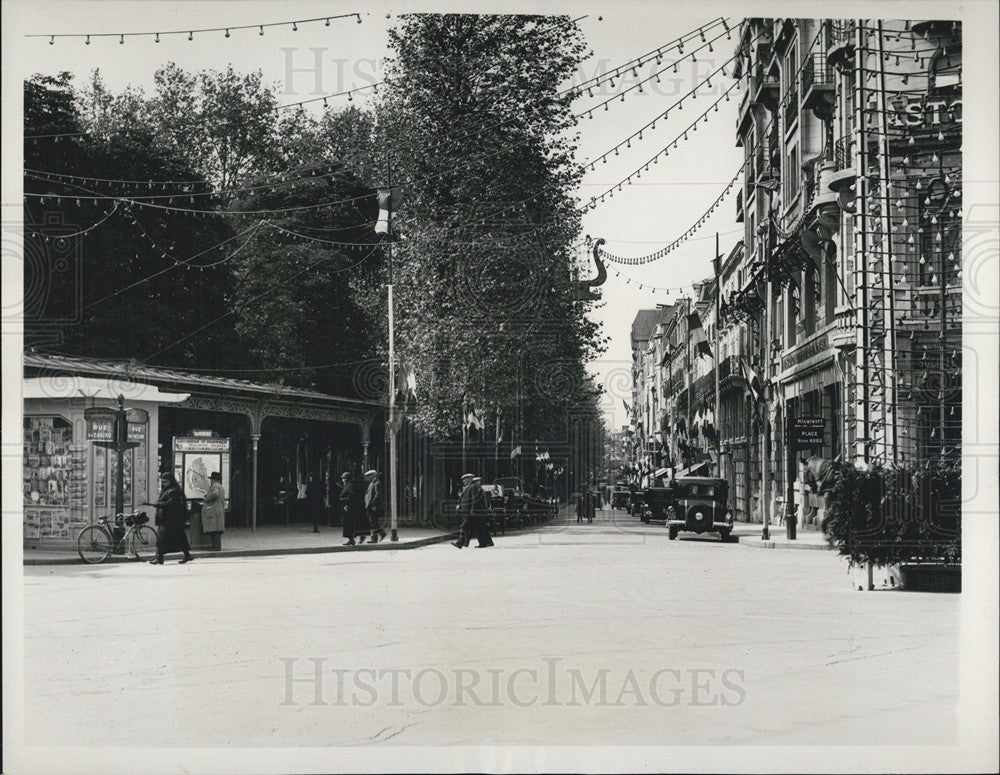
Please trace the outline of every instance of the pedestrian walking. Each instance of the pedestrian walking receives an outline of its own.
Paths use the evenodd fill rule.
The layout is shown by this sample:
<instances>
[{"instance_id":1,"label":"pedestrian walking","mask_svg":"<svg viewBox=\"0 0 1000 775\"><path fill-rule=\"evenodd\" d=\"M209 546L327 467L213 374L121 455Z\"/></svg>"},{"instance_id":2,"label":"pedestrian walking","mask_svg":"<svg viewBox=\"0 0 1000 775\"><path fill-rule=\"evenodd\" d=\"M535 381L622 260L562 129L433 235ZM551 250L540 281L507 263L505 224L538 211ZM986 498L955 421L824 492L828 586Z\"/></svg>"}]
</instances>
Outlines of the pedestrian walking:
<instances>
[{"instance_id":1,"label":"pedestrian walking","mask_svg":"<svg viewBox=\"0 0 1000 775\"><path fill-rule=\"evenodd\" d=\"M473 521L472 514L474 495L472 484L475 475L467 473L461 476L462 487L457 507L457 511L462 521L460 527L458 539L452 544L458 548L462 548L468 545L473 528Z\"/></svg>"},{"instance_id":2,"label":"pedestrian walking","mask_svg":"<svg viewBox=\"0 0 1000 775\"><path fill-rule=\"evenodd\" d=\"M322 513L322 506L321 487L318 478L315 474L310 474L305 488L306 502L307 509L310 513L312 520L314 533L320 533L319 526Z\"/></svg>"},{"instance_id":3,"label":"pedestrian walking","mask_svg":"<svg viewBox=\"0 0 1000 775\"><path fill-rule=\"evenodd\" d=\"M494 545L489 533L488 518L488 509L485 496L481 486L481 478L468 473L462 476L463 488L459 497L458 511L463 518L458 540L452 543L458 548L463 548L469 545L473 535L478 539L477 548L486 548Z\"/></svg>"},{"instance_id":4,"label":"pedestrian walking","mask_svg":"<svg viewBox=\"0 0 1000 775\"><path fill-rule=\"evenodd\" d=\"M365 472L365 479L367 483L364 498L364 504L370 530L370 543L377 543L380 538L384 540L387 534L385 530L381 525L382 514L384 508L379 477L377 470L372 469Z\"/></svg>"},{"instance_id":5,"label":"pedestrian walking","mask_svg":"<svg viewBox=\"0 0 1000 775\"><path fill-rule=\"evenodd\" d=\"M209 538L211 551L221 551L221 536L224 531L225 505L226 494L221 482L221 473L217 471L211 473L209 478L210 482L209 488L202 500L202 525L203 533Z\"/></svg>"},{"instance_id":6,"label":"pedestrian walking","mask_svg":"<svg viewBox=\"0 0 1000 775\"><path fill-rule=\"evenodd\" d=\"M473 518L473 525L478 543L476 548L486 548L494 545L489 530L489 509L485 494L482 488L482 481L480 477L474 477L472 482L473 490L473 502L472 506Z\"/></svg>"},{"instance_id":7,"label":"pedestrian walking","mask_svg":"<svg viewBox=\"0 0 1000 775\"><path fill-rule=\"evenodd\" d=\"M191 561L190 546L184 529L187 518L183 493L172 472L166 471L160 474L160 495L156 505L157 539L157 554L149 563L154 564L163 564L165 554L181 551L183 555L180 564Z\"/></svg>"},{"instance_id":8,"label":"pedestrian walking","mask_svg":"<svg viewBox=\"0 0 1000 775\"><path fill-rule=\"evenodd\" d=\"M367 522L364 512L364 494L349 472L343 472L342 477L343 484L339 499L342 513L343 525L343 536L349 540L344 544L352 546L359 543L363 543L367 532Z\"/></svg>"}]
</instances>

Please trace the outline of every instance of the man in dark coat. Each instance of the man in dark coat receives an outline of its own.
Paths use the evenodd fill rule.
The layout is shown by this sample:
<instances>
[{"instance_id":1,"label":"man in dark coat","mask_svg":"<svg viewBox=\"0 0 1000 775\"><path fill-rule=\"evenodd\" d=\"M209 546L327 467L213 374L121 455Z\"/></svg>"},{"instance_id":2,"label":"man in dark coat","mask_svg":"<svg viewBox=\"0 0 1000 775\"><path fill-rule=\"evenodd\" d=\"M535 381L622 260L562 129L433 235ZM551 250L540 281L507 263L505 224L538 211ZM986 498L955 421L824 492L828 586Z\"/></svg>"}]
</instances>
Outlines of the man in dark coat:
<instances>
[{"instance_id":1,"label":"man in dark coat","mask_svg":"<svg viewBox=\"0 0 1000 775\"><path fill-rule=\"evenodd\" d=\"M341 475L343 484L339 499L343 516L343 536L349 540L344 544L354 546L357 543L363 543L367 530L367 522L364 511L364 494L349 472L345 472Z\"/></svg>"},{"instance_id":2,"label":"man in dark coat","mask_svg":"<svg viewBox=\"0 0 1000 775\"><path fill-rule=\"evenodd\" d=\"M164 554L180 551L184 553L180 561L180 565L191 561L190 547L185 530L185 524L187 517L183 492L172 472L167 471L160 474L160 496L156 504L157 542L157 554L149 563L154 564L164 564Z\"/></svg>"},{"instance_id":3,"label":"man in dark coat","mask_svg":"<svg viewBox=\"0 0 1000 775\"><path fill-rule=\"evenodd\" d=\"M476 548L486 548L494 545L489 530L489 511L487 501L482 488L482 481L480 477L474 477L472 482L473 490L473 500L472 507L473 523L478 543Z\"/></svg>"},{"instance_id":4,"label":"man in dark coat","mask_svg":"<svg viewBox=\"0 0 1000 775\"><path fill-rule=\"evenodd\" d=\"M475 496L473 485L474 474L466 473L461 478L462 484L457 511L462 521L458 539L452 544L458 548L462 548L468 545L474 528L473 519L473 504Z\"/></svg>"},{"instance_id":5,"label":"man in dark coat","mask_svg":"<svg viewBox=\"0 0 1000 775\"><path fill-rule=\"evenodd\" d=\"M481 478L475 477L471 474L466 474L462 476L463 488L459 497L458 511L464 517L458 540L452 544L461 549L468 546L474 534L478 541L477 548L485 548L493 545L488 526L488 509L485 496L481 486Z\"/></svg>"}]
</instances>

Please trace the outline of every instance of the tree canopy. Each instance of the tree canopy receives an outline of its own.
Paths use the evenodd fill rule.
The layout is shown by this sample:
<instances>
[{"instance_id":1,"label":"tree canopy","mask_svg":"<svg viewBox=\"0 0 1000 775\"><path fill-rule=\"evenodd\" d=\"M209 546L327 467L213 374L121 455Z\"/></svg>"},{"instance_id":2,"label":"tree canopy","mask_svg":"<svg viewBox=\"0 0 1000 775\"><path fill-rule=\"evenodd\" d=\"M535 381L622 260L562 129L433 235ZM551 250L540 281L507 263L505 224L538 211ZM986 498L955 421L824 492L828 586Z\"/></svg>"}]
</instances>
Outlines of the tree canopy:
<instances>
[{"instance_id":1,"label":"tree canopy","mask_svg":"<svg viewBox=\"0 0 1000 775\"><path fill-rule=\"evenodd\" d=\"M343 394L359 387L359 370L387 360L386 260L392 251L398 352L419 383L413 421L438 439L460 435L467 411L499 420L506 433L521 438L564 439L574 417L596 418L596 389L585 373L584 362L601 352L605 342L573 289L580 215L573 195L580 181L568 85L585 49L580 31L567 17L415 15L402 17L390 34L389 80L372 109L276 110L274 92L258 73L226 71L187 72L171 62L157 70L151 95L131 86L113 95L97 71L81 87L67 74L34 77L25 84L26 223L44 225L57 210L80 266L80 281L49 292L49 308L78 308L75 318L61 329L63 352L96 356L131 357L155 364L225 370ZM375 235L376 189L391 185L402 192L391 240ZM25 235L43 256L53 228L45 226Z\"/></svg>"}]
</instances>

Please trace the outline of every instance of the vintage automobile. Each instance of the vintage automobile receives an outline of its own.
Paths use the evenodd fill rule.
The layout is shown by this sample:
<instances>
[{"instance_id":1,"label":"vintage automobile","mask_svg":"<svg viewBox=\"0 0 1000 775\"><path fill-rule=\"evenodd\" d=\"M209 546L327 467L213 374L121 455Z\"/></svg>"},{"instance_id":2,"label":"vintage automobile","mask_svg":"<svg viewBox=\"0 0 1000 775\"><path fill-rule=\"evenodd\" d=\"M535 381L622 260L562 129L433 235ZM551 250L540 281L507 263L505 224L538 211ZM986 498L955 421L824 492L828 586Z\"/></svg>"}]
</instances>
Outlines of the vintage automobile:
<instances>
[{"instance_id":1,"label":"vintage automobile","mask_svg":"<svg viewBox=\"0 0 1000 775\"><path fill-rule=\"evenodd\" d=\"M614 509L628 509L631 497L631 492L629 486L622 482L616 482L613 488L611 499L611 507Z\"/></svg>"},{"instance_id":2,"label":"vintage automobile","mask_svg":"<svg viewBox=\"0 0 1000 775\"><path fill-rule=\"evenodd\" d=\"M634 491L632 497L632 515L639 517L642 522L648 524L652 521L664 521L668 518L667 509L674 505L674 491L669 469L661 468L654 473L651 485Z\"/></svg>"},{"instance_id":3,"label":"vintage automobile","mask_svg":"<svg viewBox=\"0 0 1000 775\"><path fill-rule=\"evenodd\" d=\"M557 514L558 508L553 499L546 499L533 497L527 494L524 488L522 480L518 477L503 477L494 480L493 486L499 486L503 494L504 512L504 527L524 527L554 518Z\"/></svg>"},{"instance_id":4,"label":"vintage automobile","mask_svg":"<svg viewBox=\"0 0 1000 775\"><path fill-rule=\"evenodd\" d=\"M720 478L691 476L674 479L672 485L672 503L665 508L667 517L666 522L670 540L674 540L680 530L698 533L717 532L723 541L728 540L733 527L732 515L728 508L728 482Z\"/></svg>"}]
</instances>

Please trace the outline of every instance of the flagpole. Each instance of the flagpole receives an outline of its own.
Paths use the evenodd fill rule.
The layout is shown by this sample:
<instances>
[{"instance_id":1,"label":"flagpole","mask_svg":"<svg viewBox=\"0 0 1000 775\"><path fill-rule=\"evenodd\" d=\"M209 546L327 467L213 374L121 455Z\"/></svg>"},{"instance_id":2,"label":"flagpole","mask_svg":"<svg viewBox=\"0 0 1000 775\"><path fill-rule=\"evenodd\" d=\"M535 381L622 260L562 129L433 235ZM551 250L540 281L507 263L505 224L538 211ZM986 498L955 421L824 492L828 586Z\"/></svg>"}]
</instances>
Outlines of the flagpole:
<instances>
[{"instance_id":1,"label":"flagpole","mask_svg":"<svg viewBox=\"0 0 1000 775\"><path fill-rule=\"evenodd\" d=\"M722 425L720 414L720 354L721 294L721 256L719 250L719 232L715 233L715 259L713 263L716 285L715 308L714 343L715 367L715 401L714 418L715 442L717 457L717 468L716 475L722 477L721 429Z\"/></svg>"},{"instance_id":2,"label":"flagpole","mask_svg":"<svg viewBox=\"0 0 1000 775\"><path fill-rule=\"evenodd\" d=\"M394 285L392 255L392 201L391 162L387 155L387 182L389 205L387 217L388 225L387 241L388 247L388 303L389 365L389 404L388 408L389 422L389 493L391 542L398 542L397 477L396 464L397 458L396 445L395 398L396 388L394 342Z\"/></svg>"}]
</instances>

